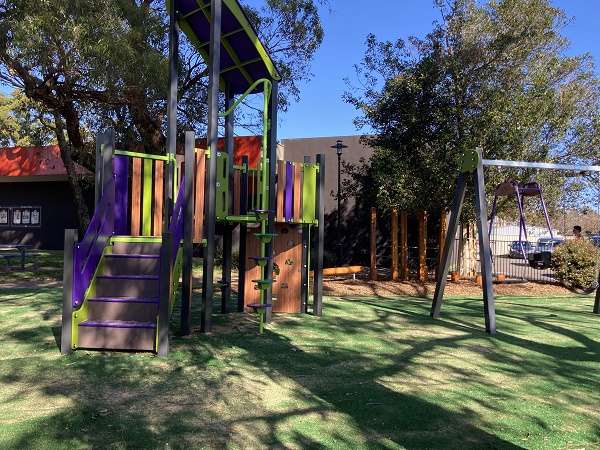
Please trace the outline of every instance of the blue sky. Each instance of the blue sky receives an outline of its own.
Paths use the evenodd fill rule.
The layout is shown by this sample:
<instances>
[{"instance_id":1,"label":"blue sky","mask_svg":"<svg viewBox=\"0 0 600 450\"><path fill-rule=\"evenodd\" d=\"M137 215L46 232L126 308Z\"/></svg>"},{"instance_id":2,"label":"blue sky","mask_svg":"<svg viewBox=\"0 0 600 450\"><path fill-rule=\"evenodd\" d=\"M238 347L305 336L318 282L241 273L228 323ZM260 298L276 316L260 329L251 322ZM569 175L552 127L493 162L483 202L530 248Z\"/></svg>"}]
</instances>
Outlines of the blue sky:
<instances>
[{"instance_id":1,"label":"blue sky","mask_svg":"<svg viewBox=\"0 0 600 450\"><path fill-rule=\"evenodd\" d=\"M432 28L432 22L439 18L431 0L332 0L333 13L324 13L322 19L325 32L325 39L315 58L312 69L315 78L301 86L301 101L291 105L287 113L280 113L278 139L310 137L332 137L361 134L351 123L358 113L351 105L344 103L341 97L346 88L343 79L354 75L353 65L360 63L364 55L366 35L373 33L380 40L394 40L412 35L423 38ZM572 42L572 54L592 53L598 67L600 63L600 0L554 0L551 4L566 11L568 17L574 17L573 23L563 32ZM600 75L600 70L597 66L596 72Z\"/></svg>"}]
</instances>

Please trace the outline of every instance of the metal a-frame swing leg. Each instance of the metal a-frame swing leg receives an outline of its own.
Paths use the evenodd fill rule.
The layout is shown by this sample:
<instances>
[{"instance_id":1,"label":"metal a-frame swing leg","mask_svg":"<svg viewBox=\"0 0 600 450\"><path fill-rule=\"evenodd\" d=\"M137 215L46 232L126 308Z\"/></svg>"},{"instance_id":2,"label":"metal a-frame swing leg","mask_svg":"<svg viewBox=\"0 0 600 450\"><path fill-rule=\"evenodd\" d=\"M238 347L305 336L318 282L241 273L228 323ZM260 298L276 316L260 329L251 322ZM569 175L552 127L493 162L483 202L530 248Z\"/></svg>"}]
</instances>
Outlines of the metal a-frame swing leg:
<instances>
[{"instance_id":1,"label":"metal a-frame swing leg","mask_svg":"<svg viewBox=\"0 0 600 450\"><path fill-rule=\"evenodd\" d=\"M492 284L491 253L487 221L487 211L485 201L485 189L481 149L463 153L460 163L457 185L453 202L451 218L442 257L441 271L437 283L431 310L431 317L438 318L440 314L441 304L446 282L446 275L448 271L460 215L464 201L466 186L470 173L474 173L477 225L479 241L479 249L481 257L481 266L486 333L495 334L496 330L495 310Z\"/></svg>"},{"instance_id":2,"label":"metal a-frame swing leg","mask_svg":"<svg viewBox=\"0 0 600 450\"><path fill-rule=\"evenodd\" d=\"M485 185L484 181L482 157L481 149L477 148L476 152L478 156L477 166L474 176L477 226L479 239L479 248L480 254L483 294L484 308L486 328L486 332L490 334L496 334L496 329L495 308L492 281L491 252L488 229L487 218L487 211L485 197Z\"/></svg>"},{"instance_id":3,"label":"metal a-frame swing leg","mask_svg":"<svg viewBox=\"0 0 600 450\"><path fill-rule=\"evenodd\" d=\"M454 246L454 242L458 226L464 200L466 186L469 175L461 172L459 174L448 228L446 236L446 241L443 250L440 269L431 309L430 316L434 318L439 318L442 300L446 283L446 276L449 270L451 258Z\"/></svg>"}]
</instances>

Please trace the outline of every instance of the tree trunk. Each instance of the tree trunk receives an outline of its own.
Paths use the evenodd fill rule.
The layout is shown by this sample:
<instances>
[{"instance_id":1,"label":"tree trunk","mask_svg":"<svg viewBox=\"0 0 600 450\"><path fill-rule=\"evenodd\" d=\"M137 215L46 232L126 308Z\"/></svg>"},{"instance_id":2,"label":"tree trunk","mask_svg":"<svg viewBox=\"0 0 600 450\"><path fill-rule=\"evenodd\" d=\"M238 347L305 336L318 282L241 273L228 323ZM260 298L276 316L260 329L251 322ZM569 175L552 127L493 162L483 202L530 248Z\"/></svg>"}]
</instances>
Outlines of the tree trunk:
<instances>
[{"instance_id":1,"label":"tree trunk","mask_svg":"<svg viewBox=\"0 0 600 450\"><path fill-rule=\"evenodd\" d=\"M59 147L62 160L67 172L68 181L72 191L79 219L80 230L85 233L89 225L90 221L89 211L85 203L81 186L79 182L77 174L75 170L75 164L72 157L71 147L65 138L64 131L65 131L61 117L59 113L54 111L55 127Z\"/></svg>"}]
</instances>

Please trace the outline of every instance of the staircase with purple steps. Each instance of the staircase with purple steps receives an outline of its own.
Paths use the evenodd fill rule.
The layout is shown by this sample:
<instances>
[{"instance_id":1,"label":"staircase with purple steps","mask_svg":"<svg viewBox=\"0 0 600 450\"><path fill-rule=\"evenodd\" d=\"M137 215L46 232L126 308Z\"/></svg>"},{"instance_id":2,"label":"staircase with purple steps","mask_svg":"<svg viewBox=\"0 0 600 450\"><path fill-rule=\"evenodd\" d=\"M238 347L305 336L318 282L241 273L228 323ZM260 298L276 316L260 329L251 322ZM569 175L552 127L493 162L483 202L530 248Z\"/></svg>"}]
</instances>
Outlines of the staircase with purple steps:
<instances>
[{"instance_id":1,"label":"staircase with purple steps","mask_svg":"<svg viewBox=\"0 0 600 450\"><path fill-rule=\"evenodd\" d=\"M159 307L159 290L160 244L149 242L126 242L119 240L112 245L112 253L105 253L101 273L96 276L95 295L87 299L87 320L78 323L78 347L90 349L156 351L156 332Z\"/></svg>"}]
</instances>

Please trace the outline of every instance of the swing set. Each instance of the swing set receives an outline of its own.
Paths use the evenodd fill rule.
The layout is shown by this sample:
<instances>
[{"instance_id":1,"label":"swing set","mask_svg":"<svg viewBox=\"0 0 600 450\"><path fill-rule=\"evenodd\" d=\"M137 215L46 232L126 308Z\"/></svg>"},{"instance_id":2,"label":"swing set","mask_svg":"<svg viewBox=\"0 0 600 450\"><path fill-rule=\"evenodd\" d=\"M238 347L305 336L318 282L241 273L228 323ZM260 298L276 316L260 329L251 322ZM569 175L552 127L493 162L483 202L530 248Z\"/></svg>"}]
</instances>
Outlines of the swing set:
<instances>
[{"instance_id":1,"label":"swing set","mask_svg":"<svg viewBox=\"0 0 600 450\"><path fill-rule=\"evenodd\" d=\"M538 268L546 268L547 266L542 267L537 264L534 259L528 261L528 254L525 250L524 245L524 241L528 241L527 231L524 211L526 198L535 196L539 197L540 204L545 218L550 237L553 238L554 236L541 188L539 183L533 180L526 183L521 186L514 180L505 180L496 187L492 209L488 234L488 239L490 239L492 233L494 218L495 220L498 197L507 196L516 196L519 213L519 248L524 260L529 263L531 267Z\"/></svg>"},{"instance_id":2,"label":"swing set","mask_svg":"<svg viewBox=\"0 0 600 450\"><path fill-rule=\"evenodd\" d=\"M600 166L563 164L501 160L493 160L483 159L481 147L462 153L459 163L459 172L446 239L443 251L441 265L441 274L448 273L451 261L453 247L452 242L457 231L465 195L467 184L472 176L474 184L476 209L476 217L479 241L479 250L481 257L481 271L486 332L490 334L496 334L496 324L492 275L492 258L490 244L490 228L487 221L487 209L485 195L484 166L544 169L551 169L563 171L588 172L595 172L600 173ZM508 189L499 193L506 195L516 195L521 209L523 205L523 197L538 195L543 203L543 198L538 184L527 183L520 188L515 182L503 186ZM437 281L430 314L434 318L439 318L446 282L446 276L440 276ZM594 314L600 314L600 289L596 289L595 301L593 310ZM522 210L520 224L524 225ZM548 229L550 224L548 219Z\"/></svg>"}]
</instances>

